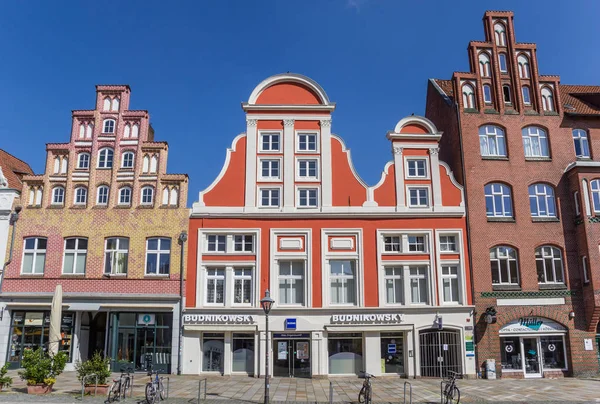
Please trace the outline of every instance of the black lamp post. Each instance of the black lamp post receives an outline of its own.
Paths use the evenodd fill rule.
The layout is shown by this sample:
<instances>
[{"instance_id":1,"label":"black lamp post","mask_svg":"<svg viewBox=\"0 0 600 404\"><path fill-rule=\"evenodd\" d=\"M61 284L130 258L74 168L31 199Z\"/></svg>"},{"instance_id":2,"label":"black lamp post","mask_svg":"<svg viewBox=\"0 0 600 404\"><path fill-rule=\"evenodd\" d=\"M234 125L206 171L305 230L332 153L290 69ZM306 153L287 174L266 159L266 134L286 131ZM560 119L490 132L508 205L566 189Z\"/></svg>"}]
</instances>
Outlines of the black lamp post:
<instances>
[{"instance_id":1,"label":"black lamp post","mask_svg":"<svg viewBox=\"0 0 600 404\"><path fill-rule=\"evenodd\" d=\"M269 342L269 313L272 307L274 300L270 297L270 293L268 289L265 292L265 296L260 302L263 309L265 313L266 319L266 351L265 374L265 383L264 404L269 404L269 349L270 351Z\"/></svg>"},{"instance_id":2,"label":"black lamp post","mask_svg":"<svg viewBox=\"0 0 600 404\"><path fill-rule=\"evenodd\" d=\"M179 334L178 338L179 346L178 356L177 375L181 375L182 371L182 349L183 327L183 322L184 298L184 292L183 294L184 286L184 245L187 240L187 231L182 231L178 237L178 243L181 247L180 264L180 295L179 318Z\"/></svg>"}]
</instances>

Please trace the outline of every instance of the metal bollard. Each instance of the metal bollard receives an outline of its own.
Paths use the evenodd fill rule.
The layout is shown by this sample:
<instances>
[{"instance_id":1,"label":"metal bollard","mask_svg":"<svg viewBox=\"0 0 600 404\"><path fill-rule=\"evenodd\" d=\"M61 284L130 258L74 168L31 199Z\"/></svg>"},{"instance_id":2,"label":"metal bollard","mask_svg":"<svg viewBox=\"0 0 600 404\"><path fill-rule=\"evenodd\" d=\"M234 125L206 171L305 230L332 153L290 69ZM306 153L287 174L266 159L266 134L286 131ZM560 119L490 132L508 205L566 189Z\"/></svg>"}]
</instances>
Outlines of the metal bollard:
<instances>
[{"instance_id":1,"label":"metal bollard","mask_svg":"<svg viewBox=\"0 0 600 404\"><path fill-rule=\"evenodd\" d=\"M407 384L409 387L409 404L412 404L412 386L410 382L406 381L404 383L404 401L403 399L404 404L406 404L406 390Z\"/></svg>"},{"instance_id":2,"label":"metal bollard","mask_svg":"<svg viewBox=\"0 0 600 404\"><path fill-rule=\"evenodd\" d=\"M202 390L202 385L204 385L203 399L201 400L205 401L207 396L207 378L205 378L199 380L198 393L197 399L197 403L200 403L201 401L200 396L201 398Z\"/></svg>"},{"instance_id":3,"label":"metal bollard","mask_svg":"<svg viewBox=\"0 0 600 404\"><path fill-rule=\"evenodd\" d=\"M329 403L332 404L333 402L333 385L331 381L329 383Z\"/></svg>"},{"instance_id":4,"label":"metal bollard","mask_svg":"<svg viewBox=\"0 0 600 404\"><path fill-rule=\"evenodd\" d=\"M93 377L95 378L95 384L94 395L95 397L97 393L98 377L96 374L91 374L84 376L82 380L82 401L83 401L85 393L85 383L88 378Z\"/></svg>"}]
</instances>

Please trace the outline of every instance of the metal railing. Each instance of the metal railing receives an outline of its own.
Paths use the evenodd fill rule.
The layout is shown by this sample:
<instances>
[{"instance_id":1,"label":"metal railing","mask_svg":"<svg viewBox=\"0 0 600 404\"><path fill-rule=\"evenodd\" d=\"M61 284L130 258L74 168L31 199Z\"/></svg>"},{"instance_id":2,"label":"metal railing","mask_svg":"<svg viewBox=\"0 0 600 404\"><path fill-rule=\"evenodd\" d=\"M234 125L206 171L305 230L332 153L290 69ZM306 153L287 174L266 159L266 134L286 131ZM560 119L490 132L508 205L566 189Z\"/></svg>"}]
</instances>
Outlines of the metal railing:
<instances>
[{"instance_id":1,"label":"metal railing","mask_svg":"<svg viewBox=\"0 0 600 404\"><path fill-rule=\"evenodd\" d=\"M95 374L90 374L83 377L82 380L81 398L82 400L83 401L85 393L85 389L86 381L88 378L94 377L95 379L94 397L97 393L98 381L98 375L94 373Z\"/></svg>"},{"instance_id":2,"label":"metal railing","mask_svg":"<svg viewBox=\"0 0 600 404\"><path fill-rule=\"evenodd\" d=\"M197 401L199 404L201 401L201 395L203 396L202 401L205 401L207 396L207 378L205 378L199 380L198 392ZM201 387L204 386L204 388Z\"/></svg>"},{"instance_id":3,"label":"metal railing","mask_svg":"<svg viewBox=\"0 0 600 404\"><path fill-rule=\"evenodd\" d=\"M409 404L412 404L412 386L410 382L406 381L404 383L404 394L403 403L405 404L407 403L406 398L407 385L409 388Z\"/></svg>"}]
</instances>

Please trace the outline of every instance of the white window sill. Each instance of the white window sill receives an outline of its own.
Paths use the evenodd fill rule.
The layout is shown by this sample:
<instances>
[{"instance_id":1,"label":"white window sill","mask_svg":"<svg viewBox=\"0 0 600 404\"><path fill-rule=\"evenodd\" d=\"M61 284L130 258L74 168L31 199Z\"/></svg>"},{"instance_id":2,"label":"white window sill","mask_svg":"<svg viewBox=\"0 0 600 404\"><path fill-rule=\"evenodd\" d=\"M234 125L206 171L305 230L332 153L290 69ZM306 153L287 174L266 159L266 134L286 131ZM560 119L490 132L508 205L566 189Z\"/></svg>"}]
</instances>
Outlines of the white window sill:
<instances>
[{"instance_id":1,"label":"white window sill","mask_svg":"<svg viewBox=\"0 0 600 404\"><path fill-rule=\"evenodd\" d=\"M110 278L113 277L125 277L128 275L125 273L104 273L103 275Z\"/></svg>"},{"instance_id":2,"label":"white window sill","mask_svg":"<svg viewBox=\"0 0 600 404\"><path fill-rule=\"evenodd\" d=\"M64 272L60 275L65 276L78 276L82 277L85 276L85 273L64 273Z\"/></svg>"},{"instance_id":3,"label":"white window sill","mask_svg":"<svg viewBox=\"0 0 600 404\"><path fill-rule=\"evenodd\" d=\"M296 177L296 182L303 183L316 182L320 182L320 179L317 177L298 177L300 176Z\"/></svg>"},{"instance_id":4,"label":"white window sill","mask_svg":"<svg viewBox=\"0 0 600 404\"><path fill-rule=\"evenodd\" d=\"M42 276L44 275L43 271L42 273L22 273L19 275L24 276Z\"/></svg>"},{"instance_id":5,"label":"white window sill","mask_svg":"<svg viewBox=\"0 0 600 404\"><path fill-rule=\"evenodd\" d=\"M170 277L170 274L156 274L146 273L145 276L148 277L166 278Z\"/></svg>"},{"instance_id":6,"label":"white window sill","mask_svg":"<svg viewBox=\"0 0 600 404\"><path fill-rule=\"evenodd\" d=\"M440 254L449 254L454 255L459 253L460 252L455 250L453 251L440 251Z\"/></svg>"}]
</instances>

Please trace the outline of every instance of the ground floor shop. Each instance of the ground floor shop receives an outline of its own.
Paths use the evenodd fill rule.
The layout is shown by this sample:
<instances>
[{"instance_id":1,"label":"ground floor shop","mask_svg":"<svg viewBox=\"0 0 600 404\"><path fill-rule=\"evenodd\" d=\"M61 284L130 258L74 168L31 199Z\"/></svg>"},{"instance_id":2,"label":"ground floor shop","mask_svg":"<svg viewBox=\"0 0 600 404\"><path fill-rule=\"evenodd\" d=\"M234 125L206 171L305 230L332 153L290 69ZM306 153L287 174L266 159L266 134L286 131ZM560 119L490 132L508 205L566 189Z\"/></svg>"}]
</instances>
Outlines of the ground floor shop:
<instances>
[{"instance_id":1,"label":"ground floor shop","mask_svg":"<svg viewBox=\"0 0 600 404\"><path fill-rule=\"evenodd\" d=\"M130 366L137 370L145 370L147 362L151 361L155 369L167 373L175 372L177 366L178 342L178 302L158 302L124 301L119 303L117 299L104 303L92 303L88 301L70 301L67 296L63 302L60 350L68 354L67 370L74 370L75 361L88 359L97 351L111 358L113 370L118 371L124 366ZM2 360L10 364L10 368L20 368L24 350L40 347L47 349L49 340L50 312L50 301L13 301L7 303L0 322L0 341Z\"/></svg>"},{"instance_id":2,"label":"ground floor shop","mask_svg":"<svg viewBox=\"0 0 600 404\"><path fill-rule=\"evenodd\" d=\"M438 308L434 311L377 309L369 311L357 310L332 310L315 309L288 311L274 310L269 317L268 344L264 314L259 309L234 312L219 310L187 310L184 315L183 372L187 374L221 374L225 375L244 374L256 376L264 374L266 353L268 346L270 374L281 377L322 377L330 375L355 375L364 370L377 376L386 375L406 377L444 377L450 370L471 375L475 374L475 367L471 308Z\"/></svg>"}]
</instances>

